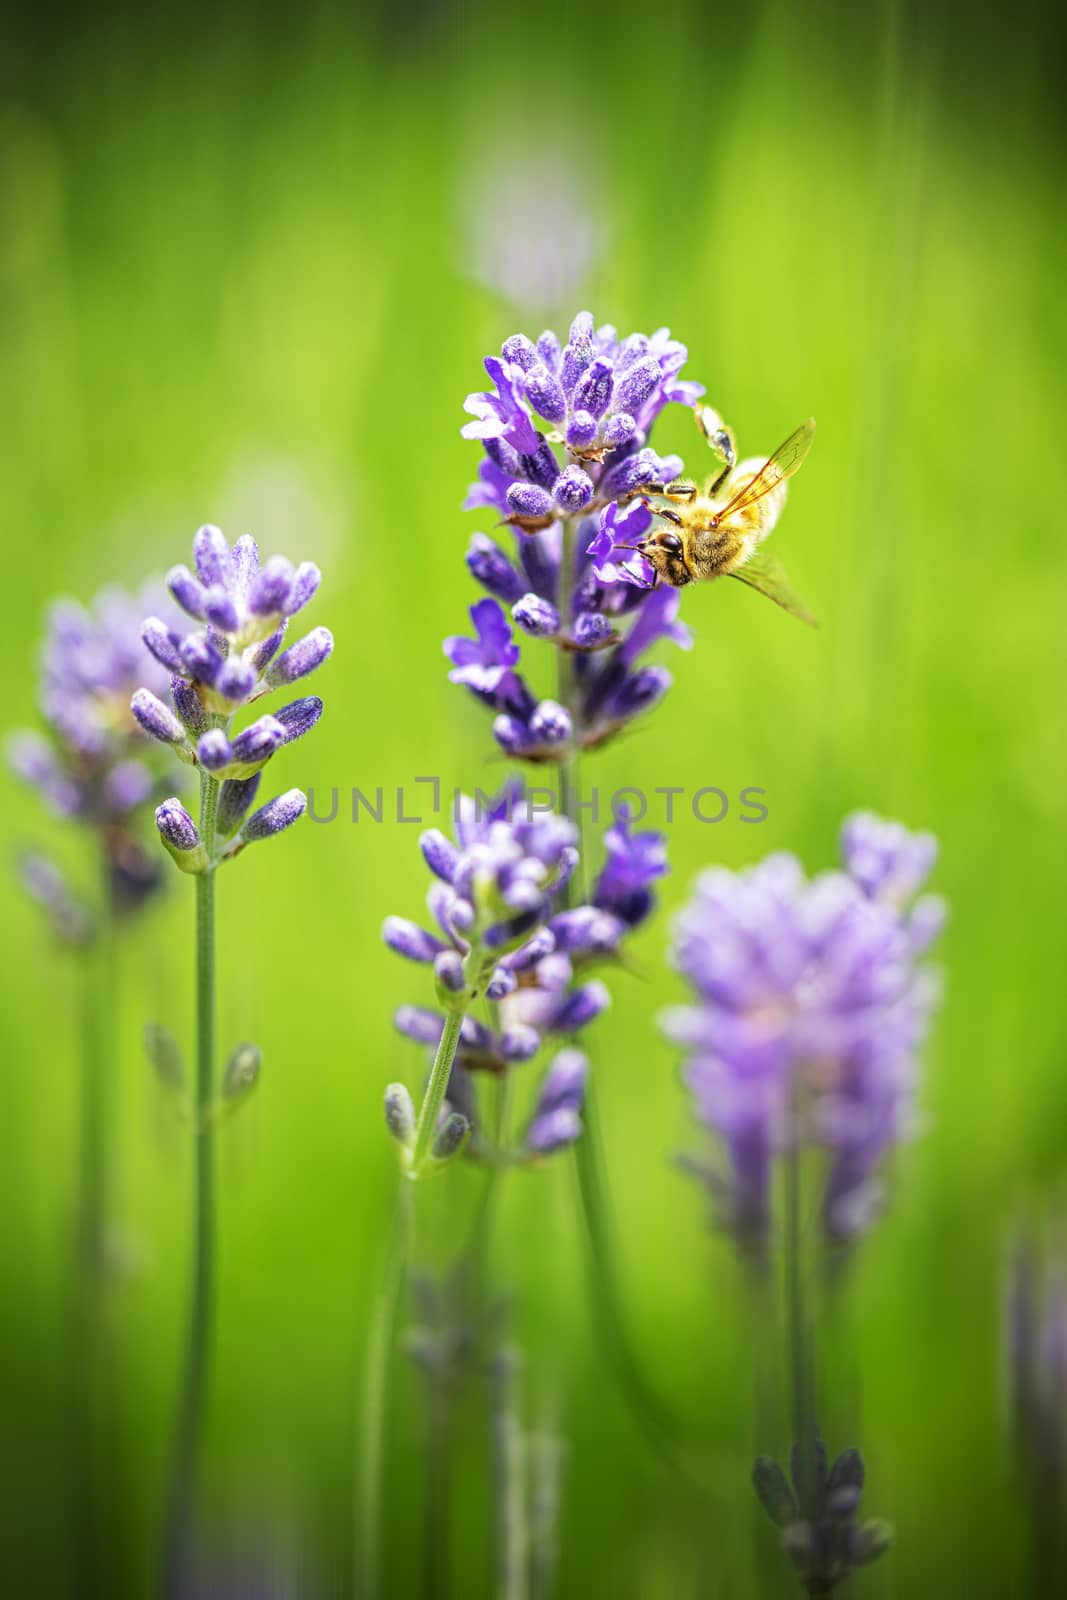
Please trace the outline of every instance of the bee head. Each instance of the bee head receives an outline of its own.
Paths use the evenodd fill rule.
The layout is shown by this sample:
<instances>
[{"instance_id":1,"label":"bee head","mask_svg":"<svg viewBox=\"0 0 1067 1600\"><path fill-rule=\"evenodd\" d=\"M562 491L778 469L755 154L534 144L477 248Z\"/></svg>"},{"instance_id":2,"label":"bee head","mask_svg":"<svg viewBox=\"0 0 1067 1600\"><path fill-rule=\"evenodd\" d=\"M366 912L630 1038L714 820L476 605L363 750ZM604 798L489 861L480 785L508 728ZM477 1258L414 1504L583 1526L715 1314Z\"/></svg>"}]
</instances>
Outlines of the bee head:
<instances>
[{"instance_id":1,"label":"bee head","mask_svg":"<svg viewBox=\"0 0 1067 1600\"><path fill-rule=\"evenodd\" d=\"M650 563L662 581L673 587L682 587L692 581L692 575L685 561L683 539L673 528L662 528L653 533L637 547Z\"/></svg>"}]
</instances>

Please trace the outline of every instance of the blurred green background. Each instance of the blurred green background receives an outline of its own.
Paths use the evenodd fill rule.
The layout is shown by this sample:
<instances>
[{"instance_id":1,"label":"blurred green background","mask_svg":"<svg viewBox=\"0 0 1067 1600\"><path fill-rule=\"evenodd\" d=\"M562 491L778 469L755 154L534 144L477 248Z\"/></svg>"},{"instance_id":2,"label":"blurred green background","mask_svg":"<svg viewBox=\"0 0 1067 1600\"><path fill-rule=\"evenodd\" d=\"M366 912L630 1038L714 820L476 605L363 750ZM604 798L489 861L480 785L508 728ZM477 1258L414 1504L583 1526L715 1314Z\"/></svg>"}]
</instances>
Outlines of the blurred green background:
<instances>
[{"instance_id":1,"label":"blurred green background","mask_svg":"<svg viewBox=\"0 0 1067 1600\"><path fill-rule=\"evenodd\" d=\"M1053 1191L1067 1155L1067 1071L1062 1002L1065 579L1060 507L1064 231L1051 12L766 3L726 12L665 0L652 11L503 15L496 9L254 9L165 15L57 12L8 18L0 44L0 507L6 539L6 720L30 722L45 603L166 569L207 519L325 570L312 619L334 629L337 654L313 685L328 705L315 736L285 756L278 786L388 788L434 772L448 787L493 781L488 719L446 680L440 644L476 596L462 554L481 517L458 509L478 456L457 432L483 356L513 331L565 325L582 304L625 331L669 324L747 451L767 451L810 412L820 433L776 540L823 627L813 635L736 584L684 595L697 648L668 658L676 683L664 706L595 763L599 786L765 787L770 817L760 828L675 822L663 902L591 1043L626 1299L640 1358L705 1455L720 1497L702 1502L659 1462L618 1397L588 1310L571 1159L509 1181L494 1263L513 1296L529 1418L550 1417L566 1437L560 1593L741 1596L776 1591L772 1529L756 1525L747 1478L757 1440L749 1317L726 1243L707 1232L704 1198L671 1157L700 1144L654 1015L680 991L664 964L669 918L699 867L794 848L812 869L834 860L839 818L860 804L937 831L952 922L939 950L949 985L924 1074L925 1133L896 1159L891 1210L866 1243L833 1349L839 1381L823 1412L831 1449L857 1443L868 1459L867 1509L897 1524L895 1550L854 1588L869 1595L1017 1592L1024 1530L1001 1443L998 1285L1004 1228L1017 1203ZM252 851L220 880L221 1039L262 1044L263 1083L222 1141L222 1280L204 1473L212 1537L297 1566L292 1593L348 1594L355 1391L396 1175L379 1113L384 1082L419 1077L418 1055L390 1027L396 1003L429 1001L423 975L381 948L382 916L420 914L425 876L412 827L346 823L343 819ZM75 1142L78 977L5 871L0 877L4 998L1 1282L9 1593L63 1593L64 1277ZM113 1212L134 1267L110 1306L118 1388L116 1592L148 1595L187 1284L188 1152L139 1055L142 1022L157 1017L190 1043L193 895L178 875L121 952L120 1146ZM400 1357L387 1503L391 1594L415 1593L422 1498L416 1377ZM455 1530L456 1592L484 1592L483 1418L472 1400ZM77 871L79 841L6 778L5 842L50 844ZM483 243L525 221L526 304L486 281ZM426 1248L440 1248L478 1179L462 1170L427 1194ZM543 245L569 205L585 256L570 276ZM702 471L692 423L679 411L658 434Z\"/></svg>"}]
</instances>

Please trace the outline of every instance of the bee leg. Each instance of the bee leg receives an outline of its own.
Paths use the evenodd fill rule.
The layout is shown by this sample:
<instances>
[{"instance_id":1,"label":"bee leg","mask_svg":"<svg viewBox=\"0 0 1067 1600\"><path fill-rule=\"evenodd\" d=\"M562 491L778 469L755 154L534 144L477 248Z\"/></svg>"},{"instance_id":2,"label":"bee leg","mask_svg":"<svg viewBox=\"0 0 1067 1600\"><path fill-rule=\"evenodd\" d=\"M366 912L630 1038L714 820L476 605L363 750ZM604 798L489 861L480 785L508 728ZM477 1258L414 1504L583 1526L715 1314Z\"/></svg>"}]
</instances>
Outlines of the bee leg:
<instances>
[{"instance_id":1,"label":"bee leg","mask_svg":"<svg viewBox=\"0 0 1067 1600\"><path fill-rule=\"evenodd\" d=\"M679 526L683 526L683 520L679 513L669 508L649 508L654 510L654 514Z\"/></svg>"}]
</instances>

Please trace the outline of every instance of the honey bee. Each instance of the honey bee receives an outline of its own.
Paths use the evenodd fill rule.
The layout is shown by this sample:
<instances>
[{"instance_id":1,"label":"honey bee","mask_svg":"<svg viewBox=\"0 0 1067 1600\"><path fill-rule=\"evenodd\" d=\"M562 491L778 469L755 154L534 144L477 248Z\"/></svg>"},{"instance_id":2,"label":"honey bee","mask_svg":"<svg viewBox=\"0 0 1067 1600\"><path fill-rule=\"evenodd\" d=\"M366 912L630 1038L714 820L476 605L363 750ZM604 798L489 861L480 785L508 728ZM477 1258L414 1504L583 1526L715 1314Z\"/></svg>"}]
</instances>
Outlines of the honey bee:
<instances>
[{"instance_id":1,"label":"honey bee","mask_svg":"<svg viewBox=\"0 0 1067 1600\"><path fill-rule=\"evenodd\" d=\"M737 462L733 433L710 407L696 406L696 419L707 441L724 462L723 470L702 489L688 482L643 486L634 493L663 524L634 546L653 568L652 587L661 580L673 587L728 576L748 584L812 627L816 622L790 586L779 561L762 548L784 505L787 481L801 466L814 439L815 421L809 418L768 459Z\"/></svg>"}]
</instances>

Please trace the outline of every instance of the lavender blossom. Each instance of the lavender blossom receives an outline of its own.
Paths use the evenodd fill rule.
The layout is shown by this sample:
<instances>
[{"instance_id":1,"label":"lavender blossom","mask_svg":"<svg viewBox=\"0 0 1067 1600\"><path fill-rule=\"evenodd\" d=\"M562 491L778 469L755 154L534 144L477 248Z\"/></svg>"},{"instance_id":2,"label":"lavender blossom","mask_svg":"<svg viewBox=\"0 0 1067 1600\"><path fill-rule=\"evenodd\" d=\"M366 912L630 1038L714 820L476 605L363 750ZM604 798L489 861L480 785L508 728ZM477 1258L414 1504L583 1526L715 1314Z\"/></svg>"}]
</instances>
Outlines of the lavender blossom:
<instances>
[{"instance_id":1,"label":"lavender blossom","mask_svg":"<svg viewBox=\"0 0 1067 1600\"><path fill-rule=\"evenodd\" d=\"M815 1483L805 1483L797 1445L791 1452L790 1479L771 1457L758 1457L753 1469L753 1483L762 1507L781 1532L782 1546L810 1596L827 1595L844 1582L855 1569L869 1564L885 1553L892 1539L892 1528L880 1519L858 1522L858 1512L865 1476L864 1460L856 1449L844 1450L830 1467L822 1440L815 1440Z\"/></svg>"},{"instance_id":2,"label":"lavender blossom","mask_svg":"<svg viewBox=\"0 0 1067 1600\"><path fill-rule=\"evenodd\" d=\"M69 599L52 606L41 656L40 708L46 731L19 730L10 736L7 749L10 767L37 790L53 814L96 829L108 860L112 904L118 912L133 911L158 889L161 879L138 834L136 816L160 793L150 743L145 737L144 719L149 702L161 712L155 737L183 743L184 731L157 696L166 692L168 675L147 652L140 637L140 618L147 603L169 615L167 600L153 586L136 596L113 587L102 590L88 609ZM33 895L49 907L58 932L70 920L54 896ZM137 683L146 685L131 712L130 695Z\"/></svg>"},{"instance_id":3,"label":"lavender blossom","mask_svg":"<svg viewBox=\"0 0 1067 1600\"><path fill-rule=\"evenodd\" d=\"M487 807L463 796L457 806L455 844L433 829L421 838L422 850L435 879L427 900L440 932L430 933L403 919L387 917L382 933L389 946L412 961L435 964L439 996L449 1004L453 996L477 997L494 981L503 993L509 989L509 959L523 963L523 952L539 934L541 942L557 896L569 880L577 862L576 829L570 821L531 808L516 785L509 785Z\"/></svg>"},{"instance_id":4,"label":"lavender blossom","mask_svg":"<svg viewBox=\"0 0 1067 1600\"><path fill-rule=\"evenodd\" d=\"M239 852L247 843L281 833L303 813L307 800L298 789L275 798L245 820L256 791L251 785L278 750L304 736L320 719L323 703L316 695L299 698L234 730L236 714L276 688L290 686L321 666L333 650L332 634L320 625L283 650L291 618L305 607L319 589L320 570L310 561L296 567L279 555L261 563L257 545L250 536L242 536L231 549L220 530L209 525L198 530L193 542L195 574L183 566L173 568L167 580L176 603L202 627L194 630L173 626L153 615L142 624L142 635L147 649L169 675L169 706L154 690L138 689L130 705L142 729L221 785L215 830L203 840L204 859L179 851L174 857L185 870L206 871ZM178 846L160 829L173 855Z\"/></svg>"},{"instance_id":5,"label":"lavender blossom","mask_svg":"<svg viewBox=\"0 0 1067 1600\"><path fill-rule=\"evenodd\" d=\"M474 419L462 428L463 437L482 441L487 459L466 506L490 505L505 517L542 522L605 501L641 485L676 477L681 464L664 464L647 449L647 437L658 415L669 402L691 405L704 393L702 385L680 381L679 374L687 358L687 349L662 328L650 337L634 333L621 340L612 326L595 327L592 315L583 311L574 319L566 346L549 330L534 342L521 333L506 339L500 355L484 359L493 389L468 396L465 407ZM560 461L555 446L564 446L574 459L569 463ZM535 418L549 425L549 435L537 427Z\"/></svg>"},{"instance_id":6,"label":"lavender blossom","mask_svg":"<svg viewBox=\"0 0 1067 1600\"><path fill-rule=\"evenodd\" d=\"M440 1008L402 1005L393 1018L398 1031L424 1047L436 1049L443 1036L447 1011L464 1010L448 1094L448 1105L475 1125L474 1151L478 1154L477 1109L468 1074L501 1074L532 1059L544 1043L564 1043L586 1028L611 1003L608 988L590 969L618 962L625 938L652 908L651 883L667 869L662 837L653 833L632 834L624 812L607 831L607 859L588 904L560 905L561 893L576 864L574 825L532 806L520 783L512 782L491 801L463 798L458 806L455 843L436 829L425 833L419 843L434 878L427 897L432 927L391 915L382 926L385 943L407 960L433 969ZM573 1049L563 1049L547 1073L525 1143L528 1154L544 1154L573 1140L579 1134L586 1059ZM497 1004L492 1024L470 1014L466 1007L481 992Z\"/></svg>"},{"instance_id":7,"label":"lavender blossom","mask_svg":"<svg viewBox=\"0 0 1067 1600\"><path fill-rule=\"evenodd\" d=\"M685 1075L701 1119L722 1141L725 1165L703 1171L725 1221L741 1244L761 1253L769 1243L772 1168L777 1155L803 1141L826 1151L827 1167L821 1214L825 1235L833 1244L850 1241L868 1225L882 1200L878 1168L887 1149L914 1131L917 1056L937 1000L938 986L930 971L918 966L914 919L919 911L871 896L850 873L833 872L808 880L796 859L782 853L743 873L711 868L698 879L694 897L677 921L674 962L696 991L696 1004L672 1008L663 1015L664 1032L689 1055Z\"/></svg>"},{"instance_id":8,"label":"lavender blossom","mask_svg":"<svg viewBox=\"0 0 1067 1600\"><path fill-rule=\"evenodd\" d=\"M667 669L641 659L661 638L689 647L689 633L677 622L678 596L618 583L604 567L596 532L598 511L620 516L617 542L630 542L628 518L650 515L642 505L624 511L615 501L647 484L672 480L683 470L679 457L660 457L646 442L655 419L668 403L692 404L703 389L677 378L687 352L664 331L619 340L612 328L595 329L588 312L576 317L565 349L553 333L544 333L536 344L521 334L505 340L501 357L485 361L494 389L468 398L467 408L476 419L463 428L464 436L481 441L487 455L465 507L488 507L515 529L515 552L509 554L483 533L474 534L467 558L471 573L490 595L471 610L475 639L455 635L444 642L452 681L467 688L494 714L494 739L510 757L535 762L566 762L576 750L599 746L663 697L671 682ZM569 655L572 690L565 706L538 696L519 669L520 647L511 625ZM535 425L538 418L551 425L547 434Z\"/></svg>"}]
</instances>

